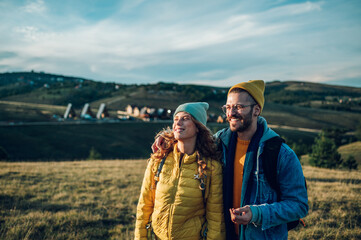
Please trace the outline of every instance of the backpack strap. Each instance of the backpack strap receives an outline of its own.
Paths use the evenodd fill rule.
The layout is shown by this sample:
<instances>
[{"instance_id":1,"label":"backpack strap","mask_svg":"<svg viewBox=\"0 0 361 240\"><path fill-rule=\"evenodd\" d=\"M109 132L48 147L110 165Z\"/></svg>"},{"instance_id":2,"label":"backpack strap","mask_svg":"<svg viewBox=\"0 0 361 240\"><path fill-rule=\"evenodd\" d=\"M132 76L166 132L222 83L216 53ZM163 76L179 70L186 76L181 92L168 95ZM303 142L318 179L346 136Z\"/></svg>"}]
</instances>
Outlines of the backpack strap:
<instances>
[{"instance_id":1,"label":"backpack strap","mask_svg":"<svg viewBox=\"0 0 361 240\"><path fill-rule=\"evenodd\" d=\"M285 141L284 139L278 136L276 136L266 141L264 147L262 155L263 155L262 159L262 163L263 169L266 179L272 189L273 188L277 193L277 196L279 199L280 195L280 188L278 182L278 178L277 167L278 157L281 146Z\"/></svg>"},{"instance_id":2,"label":"backpack strap","mask_svg":"<svg viewBox=\"0 0 361 240\"><path fill-rule=\"evenodd\" d=\"M159 181L159 177L165 161L167 157L167 154L166 154L161 161L159 165L156 173L154 177L155 185L156 186Z\"/></svg>"},{"instance_id":3,"label":"backpack strap","mask_svg":"<svg viewBox=\"0 0 361 240\"><path fill-rule=\"evenodd\" d=\"M151 187L152 192L153 196L153 200L155 201L155 198L156 186L159 181L159 177L165 161L167 157L167 153L163 158L159 164L156 172L153 178L153 181Z\"/></svg>"},{"instance_id":4,"label":"backpack strap","mask_svg":"<svg viewBox=\"0 0 361 240\"><path fill-rule=\"evenodd\" d=\"M156 186L159 181L159 176L163 167L165 161L167 157L167 153L163 158L158 166L158 168L156 173L153 179L154 181L151 187L153 198L153 205L155 201L155 198ZM152 224L152 214L150 214L148 222L146 225L147 235L147 239L156 239L153 231Z\"/></svg>"},{"instance_id":5,"label":"backpack strap","mask_svg":"<svg viewBox=\"0 0 361 240\"><path fill-rule=\"evenodd\" d=\"M276 136L266 141L264 147L262 155L262 163L263 169L266 179L269 184L271 188L275 190L277 194L278 201L280 200L281 194L280 187L278 183L278 175L277 171L278 157L282 143L286 142L282 137ZM287 229L288 231L297 227L300 223L304 226L306 226L305 222L301 219L296 220L287 223ZM305 181L306 190L307 188L306 179Z\"/></svg>"}]
</instances>

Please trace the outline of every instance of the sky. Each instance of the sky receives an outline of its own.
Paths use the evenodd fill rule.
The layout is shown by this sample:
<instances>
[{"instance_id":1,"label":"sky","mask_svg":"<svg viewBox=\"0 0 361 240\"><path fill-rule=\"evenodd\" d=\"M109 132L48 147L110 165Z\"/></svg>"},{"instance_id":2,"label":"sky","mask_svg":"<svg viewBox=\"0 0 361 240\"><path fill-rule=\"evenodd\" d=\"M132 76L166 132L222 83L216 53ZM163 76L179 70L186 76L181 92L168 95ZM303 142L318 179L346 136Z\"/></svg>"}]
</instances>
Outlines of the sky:
<instances>
[{"instance_id":1,"label":"sky","mask_svg":"<svg viewBox=\"0 0 361 240\"><path fill-rule=\"evenodd\" d=\"M0 72L34 71L73 76L99 81L129 84L144 84L162 82L172 82L182 84L196 84L228 87L240 82L252 79L262 79L267 82L277 80L284 81L293 80L361 87L361 0L290 1L280 0L239 0L235 1L219 0L195 1L182 0L166 1L127 0L123 1L107 0L0 0Z\"/></svg>"}]
</instances>

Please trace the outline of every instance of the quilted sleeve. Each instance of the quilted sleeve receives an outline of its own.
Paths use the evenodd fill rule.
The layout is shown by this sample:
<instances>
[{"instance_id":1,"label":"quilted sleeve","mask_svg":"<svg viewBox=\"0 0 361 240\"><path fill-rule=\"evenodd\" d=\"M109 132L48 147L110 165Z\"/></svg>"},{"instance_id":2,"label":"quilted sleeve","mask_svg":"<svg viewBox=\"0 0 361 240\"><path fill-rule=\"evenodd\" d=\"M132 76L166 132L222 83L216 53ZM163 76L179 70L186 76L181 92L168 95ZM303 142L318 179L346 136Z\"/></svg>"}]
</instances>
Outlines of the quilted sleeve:
<instances>
[{"instance_id":1,"label":"quilted sleeve","mask_svg":"<svg viewBox=\"0 0 361 240\"><path fill-rule=\"evenodd\" d=\"M207 239L226 239L225 225L224 218L223 210L222 177L222 168L221 164L217 161L213 160L212 163L212 167L210 183L209 192L206 205L206 215L208 232L207 233Z\"/></svg>"},{"instance_id":2,"label":"quilted sleeve","mask_svg":"<svg viewBox=\"0 0 361 240\"><path fill-rule=\"evenodd\" d=\"M135 230L135 239L147 239L147 234L146 225L148 224L149 220L154 208L153 190L151 188L154 175L152 171L153 164L153 160L151 159L148 163L145 173L141 189L141 191L137 207L136 223Z\"/></svg>"}]
</instances>

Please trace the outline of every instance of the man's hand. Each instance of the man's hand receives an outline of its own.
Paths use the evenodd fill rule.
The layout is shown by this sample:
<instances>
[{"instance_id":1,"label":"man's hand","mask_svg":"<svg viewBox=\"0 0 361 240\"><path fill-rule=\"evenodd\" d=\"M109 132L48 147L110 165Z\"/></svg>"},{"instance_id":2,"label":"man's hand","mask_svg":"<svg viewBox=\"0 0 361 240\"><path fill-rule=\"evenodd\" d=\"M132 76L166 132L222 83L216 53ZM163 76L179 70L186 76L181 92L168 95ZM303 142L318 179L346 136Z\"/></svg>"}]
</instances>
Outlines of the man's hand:
<instances>
[{"instance_id":1,"label":"man's hand","mask_svg":"<svg viewBox=\"0 0 361 240\"><path fill-rule=\"evenodd\" d=\"M163 146L164 142L164 138L161 136L160 136L157 138L156 139L152 146L151 146L153 153L157 152L159 149L161 152L164 151L164 147Z\"/></svg>"},{"instance_id":2,"label":"man's hand","mask_svg":"<svg viewBox=\"0 0 361 240\"><path fill-rule=\"evenodd\" d=\"M252 212L249 206L245 206L245 207L234 209L235 208L230 209L229 208L232 222L239 224L245 225L249 224L252 218Z\"/></svg>"}]
</instances>

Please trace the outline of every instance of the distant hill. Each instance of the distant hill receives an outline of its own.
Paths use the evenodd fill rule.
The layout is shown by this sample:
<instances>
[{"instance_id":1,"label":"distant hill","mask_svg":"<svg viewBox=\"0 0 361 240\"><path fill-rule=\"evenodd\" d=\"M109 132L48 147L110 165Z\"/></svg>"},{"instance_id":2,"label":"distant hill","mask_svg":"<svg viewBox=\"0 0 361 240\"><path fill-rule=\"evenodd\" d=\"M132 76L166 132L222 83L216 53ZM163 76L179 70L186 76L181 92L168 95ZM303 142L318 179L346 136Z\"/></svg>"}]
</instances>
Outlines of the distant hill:
<instances>
[{"instance_id":1,"label":"distant hill","mask_svg":"<svg viewBox=\"0 0 361 240\"><path fill-rule=\"evenodd\" d=\"M342 156L342 158L346 160L348 156L353 156L357 162L359 166L360 169L361 165L361 141L357 141L359 142L355 142L345 145L341 146L338 150Z\"/></svg>"},{"instance_id":2,"label":"distant hill","mask_svg":"<svg viewBox=\"0 0 361 240\"><path fill-rule=\"evenodd\" d=\"M94 101L108 96L115 92L115 84L98 82L81 78L63 76L51 74L31 72L18 72L16 73L4 73L0 74L0 100L6 100L22 102L47 104L56 105L65 105L70 102L79 107L85 103Z\"/></svg>"},{"instance_id":3,"label":"distant hill","mask_svg":"<svg viewBox=\"0 0 361 240\"><path fill-rule=\"evenodd\" d=\"M89 103L95 111L101 103L105 103L110 111L124 110L127 105L134 104L139 106L175 108L181 103L191 101L207 101L210 105L209 113L218 115L222 114L220 108L225 102L228 88L169 83L143 84L139 85L131 84L106 83L82 78L57 75L40 72L15 72L13 73L0 73L0 121L50 121L53 114L62 114L61 112L69 102L79 111L85 103ZM317 129L333 126L354 130L361 118L361 88L346 87L304 82L289 81L283 82L276 81L267 83L265 92L266 102L263 114L271 124ZM20 102L31 104L21 106ZM44 110L44 104L50 106ZM42 108L36 106L41 103Z\"/></svg>"},{"instance_id":4,"label":"distant hill","mask_svg":"<svg viewBox=\"0 0 361 240\"><path fill-rule=\"evenodd\" d=\"M317 83L289 81L284 82L274 81L276 82L267 83L265 95L267 100L271 102L291 105L295 105L307 107L354 112L361 112L361 88L341 86L337 86Z\"/></svg>"},{"instance_id":5,"label":"distant hill","mask_svg":"<svg viewBox=\"0 0 361 240\"><path fill-rule=\"evenodd\" d=\"M8 161L23 160L63 160L86 159L93 147L104 158L112 159L117 158L144 158L149 156L150 146L154 139L155 134L162 128L170 125L171 121L142 123L127 121L123 122L89 121L70 121L60 122L53 116L62 116L68 103L72 103L78 116L85 103L89 103L91 109L94 114L101 104L105 103L109 112L110 118L116 118L118 110L124 111L127 105L133 105L174 109L181 103L192 101L207 101L210 105L209 114L222 115L220 107L225 103L228 89L217 87L169 83L143 84L139 85L131 84L106 83L82 78L34 72L18 72L16 73L0 73L0 134L5 137L0 138L0 153L6 156ZM289 81L285 82L276 81L267 83L265 92L266 102L262 114L268 122L282 137L286 138L289 146L297 145L311 147L319 129L333 127L354 131L360 123L361 115L361 88L346 87L304 82ZM349 153L356 154L357 161L361 162L355 150L359 145L352 146L339 151L345 156ZM208 125L214 133L228 124L209 123Z\"/></svg>"}]
</instances>

